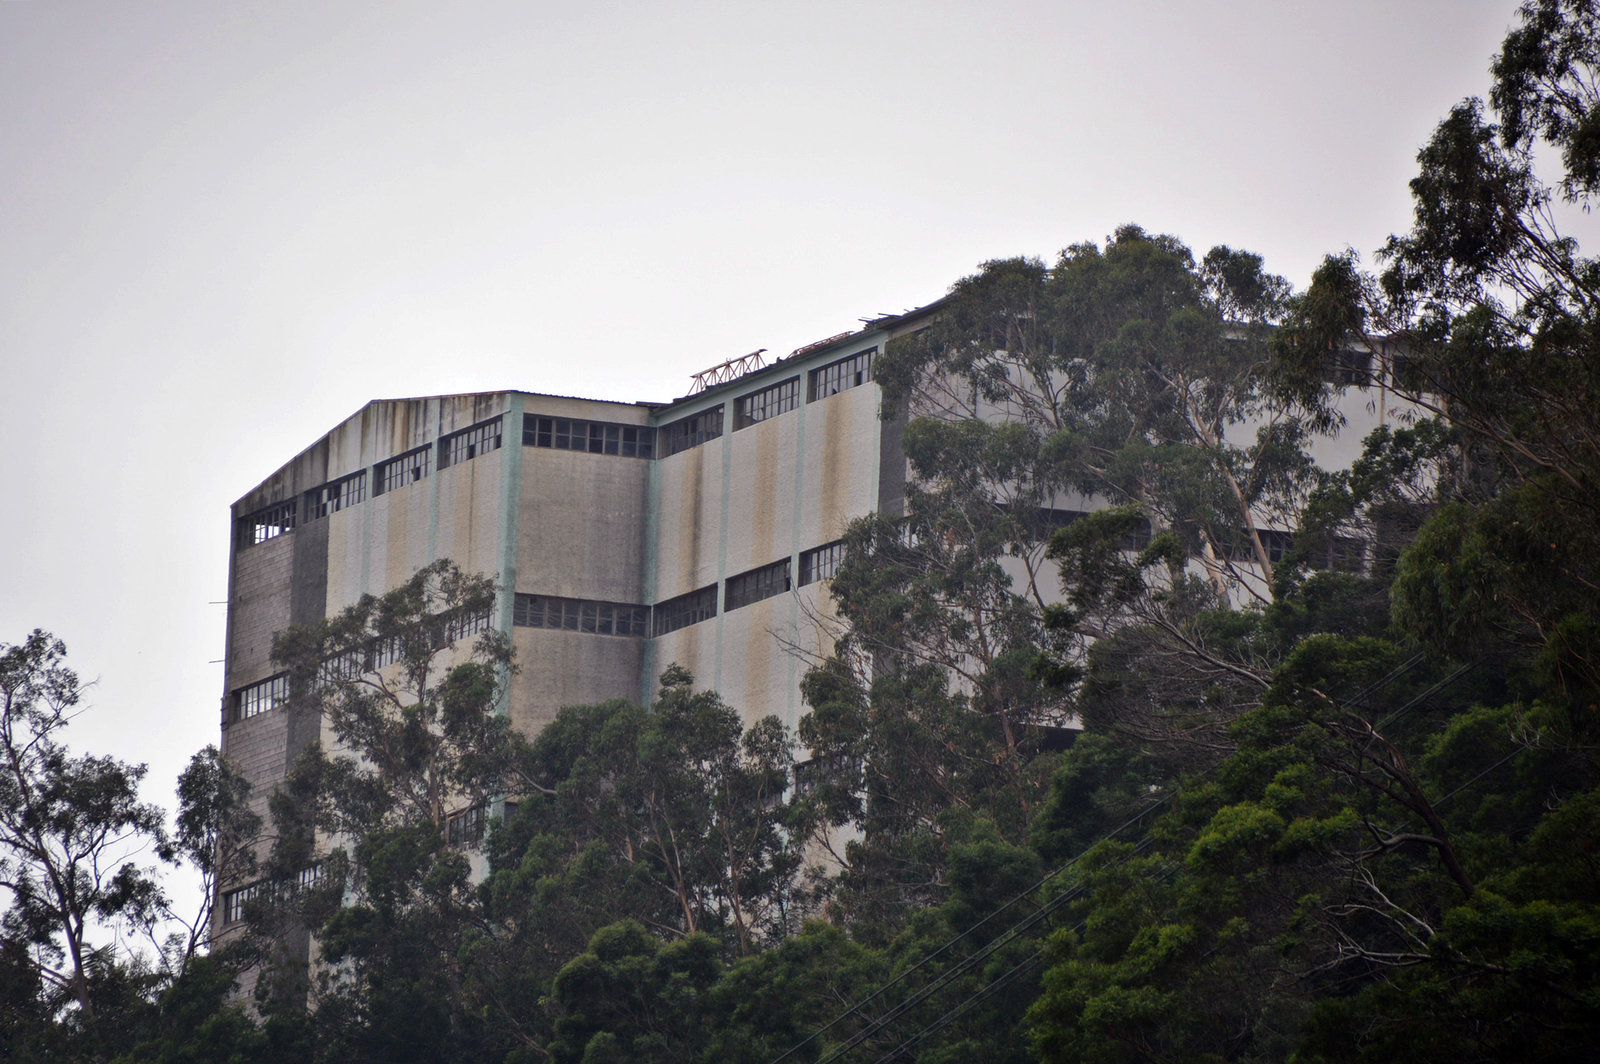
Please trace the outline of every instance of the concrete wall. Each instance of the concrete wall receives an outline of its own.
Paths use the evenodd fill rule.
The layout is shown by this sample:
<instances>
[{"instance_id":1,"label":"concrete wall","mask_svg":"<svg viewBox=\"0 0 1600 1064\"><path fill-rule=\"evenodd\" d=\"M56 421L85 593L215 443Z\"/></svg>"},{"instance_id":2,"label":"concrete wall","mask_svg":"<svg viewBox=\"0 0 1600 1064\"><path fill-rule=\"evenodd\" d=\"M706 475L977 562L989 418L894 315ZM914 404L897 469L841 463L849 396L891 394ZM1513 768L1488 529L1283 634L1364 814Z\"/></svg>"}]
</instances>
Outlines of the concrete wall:
<instances>
[{"instance_id":1,"label":"concrete wall","mask_svg":"<svg viewBox=\"0 0 1600 1064\"><path fill-rule=\"evenodd\" d=\"M657 461L653 509L656 516L651 587L655 603L713 584L719 585L719 615L652 640L640 686L651 698L658 673L673 662L690 669L700 686L714 687L748 722L774 713L792 727L804 712L797 686L806 669L831 649L831 601L815 585L727 611L723 592L728 578L787 558L792 582L799 582L801 553L840 538L851 521L878 509L885 468L889 469L891 504L898 507L903 486L903 457L898 454L897 424L879 422L879 389L869 384L807 402L810 371L883 343L881 334L855 337L724 386L701 401L680 404L657 418L661 424L724 403L724 436ZM800 406L744 428L734 428L737 398L798 375ZM884 457L885 438L894 454Z\"/></svg>"},{"instance_id":2,"label":"concrete wall","mask_svg":"<svg viewBox=\"0 0 1600 1064\"><path fill-rule=\"evenodd\" d=\"M648 605L644 573L650 459L539 447L522 448L513 589L521 593L641 605ZM510 702L512 721L527 734L536 734L562 706L636 697L644 638L544 629L513 628L520 671L513 681ZM532 395L526 399L525 417L547 416L639 425L647 424L648 411L642 407Z\"/></svg>"}]
</instances>

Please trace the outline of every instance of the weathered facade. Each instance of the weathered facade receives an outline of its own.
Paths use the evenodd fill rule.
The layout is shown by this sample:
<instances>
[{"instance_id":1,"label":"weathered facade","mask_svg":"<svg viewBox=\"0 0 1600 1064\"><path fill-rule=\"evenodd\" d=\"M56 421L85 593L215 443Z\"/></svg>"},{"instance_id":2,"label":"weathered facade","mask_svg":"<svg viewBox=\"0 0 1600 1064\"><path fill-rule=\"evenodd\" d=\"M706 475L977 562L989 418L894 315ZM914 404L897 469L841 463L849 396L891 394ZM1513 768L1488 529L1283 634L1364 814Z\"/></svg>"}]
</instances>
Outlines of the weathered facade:
<instances>
[{"instance_id":1,"label":"weathered facade","mask_svg":"<svg viewBox=\"0 0 1600 1064\"><path fill-rule=\"evenodd\" d=\"M851 520L873 512L902 513L907 470L901 440L904 418L884 417L871 363L892 338L925 325L939 304L810 346L761 369L721 375L704 390L668 404L620 403L514 392L373 401L235 503L221 748L249 776L260 812L299 751L322 735L323 721L293 706L270 654L274 632L336 614L366 594L383 594L437 558L494 578L502 592L489 623L511 636L519 666L503 709L521 731L535 734L564 706L621 698L649 702L662 669L679 663L751 720L774 714L792 728L802 713L798 683L809 663L827 654L837 622L824 584L841 557L839 542ZM1329 469L1349 464L1368 429L1405 413L1377 376L1332 381L1349 421L1342 438L1319 441L1317 458ZM230 896L246 889L224 883L217 918L223 926L238 914ZM1102 505L1091 498L1059 503L1080 510Z\"/></svg>"},{"instance_id":2,"label":"weathered facade","mask_svg":"<svg viewBox=\"0 0 1600 1064\"><path fill-rule=\"evenodd\" d=\"M680 663L751 720L773 713L793 727L801 714L798 683L810 656L827 652L831 607L822 585L839 556L835 546L852 518L901 508L905 475L897 419L882 420L870 363L889 339L926 321L927 310L878 322L667 405L630 404L512 392L373 401L235 503L221 748L248 776L261 809L299 751L321 735L322 722L296 714L270 655L274 632L336 614L366 594L382 594L436 558L495 577L502 591L492 623L511 635L520 665L505 710L525 733L540 730L562 706L622 698L649 701L661 670ZM225 887L218 921L232 916Z\"/></svg>"}]
</instances>

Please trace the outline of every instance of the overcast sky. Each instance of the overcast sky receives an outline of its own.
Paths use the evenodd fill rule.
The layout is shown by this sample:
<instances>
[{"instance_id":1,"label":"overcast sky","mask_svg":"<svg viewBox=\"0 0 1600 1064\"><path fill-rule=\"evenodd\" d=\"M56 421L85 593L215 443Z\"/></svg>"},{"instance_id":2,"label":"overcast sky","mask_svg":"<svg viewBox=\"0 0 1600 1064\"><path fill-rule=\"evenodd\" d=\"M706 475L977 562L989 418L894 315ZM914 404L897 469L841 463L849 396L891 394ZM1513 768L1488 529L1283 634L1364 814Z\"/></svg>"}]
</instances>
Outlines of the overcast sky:
<instances>
[{"instance_id":1,"label":"overcast sky","mask_svg":"<svg viewBox=\"0 0 1600 1064\"><path fill-rule=\"evenodd\" d=\"M1256 251L1300 288L1323 253L1354 247L1365 256L1407 222L1415 153L1454 102L1487 89L1487 64L1515 13L1509 0L1048 3L394 3L64 4L0 1L0 385L8 460L0 468L0 643L42 626L65 638L78 671L99 681L71 737L73 746L151 764L150 797L166 800L189 753L217 739L231 502L369 399L508 388L622 400L665 400L685 393L691 372L761 347L776 354L934 299L983 260L1020 254L1046 256L1130 222L1178 235L1200 252L1219 242Z\"/></svg>"}]
</instances>

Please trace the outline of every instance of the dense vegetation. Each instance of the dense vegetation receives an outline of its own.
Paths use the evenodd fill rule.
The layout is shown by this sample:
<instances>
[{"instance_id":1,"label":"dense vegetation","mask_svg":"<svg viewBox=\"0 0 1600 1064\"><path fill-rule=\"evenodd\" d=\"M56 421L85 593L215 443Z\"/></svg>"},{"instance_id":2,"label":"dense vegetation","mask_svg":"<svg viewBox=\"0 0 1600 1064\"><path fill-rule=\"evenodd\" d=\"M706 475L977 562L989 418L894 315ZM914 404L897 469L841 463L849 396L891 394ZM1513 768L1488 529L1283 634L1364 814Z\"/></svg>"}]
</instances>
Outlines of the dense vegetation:
<instances>
[{"instance_id":1,"label":"dense vegetation","mask_svg":"<svg viewBox=\"0 0 1600 1064\"><path fill-rule=\"evenodd\" d=\"M1533 0L1495 60L1489 102L1458 105L1419 155L1414 228L1387 244L1376 276L1337 255L1297 294L1248 253L1219 247L1198 260L1178 240L1129 227L1058 259L996 261L957 285L938 323L886 352L877 369L916 474L904 519L859 522L832 590L850 626L835 655L805 679L810 713L793 737L774 719L741 730L738 714L673 668L656 704L570 707L539 737L521 739L488 713L515 663L492 631L444 668L439 627L473 614L495 589L444 564L277 647L341 738L343 754L312 749L260 824L226 765L203 756L185 777L184 818L173 838L133 796L136 772L109 759L69 758L56 736L78 691L58 644L37 635L0 656L8 776L0 782L0 871L9 890L0 963L0 1056L14 1060L641 1061L1472 1061L1585 1059L1600 1039L1600 267L1555 227L1555 207L1600 196L1600 17L1585 0ZM159 962L88 946L88 923L154 928L169 920L155 877L116 845L145 836L150 860L188 852L213 875L297 885L261 894L245 914L251 932L207 953L196 933L169 940ZM1341 422L1327 379L1389 381L1416 415L1372 434L1351 470L1324 474L1307 453ZM452 844L444 795L518 795L515 815L491 827L481 849ZM383 688L329 664L378 640L395 647L404 680ZM807 787L789 788L794 747L814 751ZM805 862L828 847L838 874L809 877ZM1114 505L1070 521L1070 500L1088 496ZM253 1013L229 992L250 971ZM308 969L294 942L316 941L319 962ZM1274 547L1262 518L1297 535Z\"/></svg>"}]
</instances>

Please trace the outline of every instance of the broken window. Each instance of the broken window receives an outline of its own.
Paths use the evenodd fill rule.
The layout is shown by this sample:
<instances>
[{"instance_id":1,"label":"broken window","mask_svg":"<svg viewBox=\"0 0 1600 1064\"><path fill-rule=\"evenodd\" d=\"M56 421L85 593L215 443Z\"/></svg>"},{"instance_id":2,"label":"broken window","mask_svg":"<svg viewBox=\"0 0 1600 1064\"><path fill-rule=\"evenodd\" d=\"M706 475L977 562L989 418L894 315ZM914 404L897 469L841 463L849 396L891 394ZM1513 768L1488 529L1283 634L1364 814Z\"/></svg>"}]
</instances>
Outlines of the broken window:
<instances>
[{"instance_id":1,"label":"broken window","mask_svg":"<svg viewBox=\"0 0 1600 1064\"><path fill-rule=\"evenodd\" d=\"M446 843L452 847L464 847L473 845L483 838L488 820L486 805L478 804L449 816L446 822Z\"/></svg>"},{"instance_id":2,"label":"broken window","mask_svg":"<svg viewBox=\"0 0 1600 1064\"><path fill-rule=\"evenodd\" d=\"M728 579L724 601L726 610L730 611L755 602L787 592L791 587L789 559L783 559Z\"/></svg>"},{"instance_id":3,"label":"broken window","mask_svg":"<svg viewBox=\"0 0 1600 1064\"><path fill-rule=\"evenodd\" d=\"M236 531L236 545L241 548L256 545L293 531L296 525L297 500L289 499L256 511L238 519Z\"/></svg>"},{"instance_id":4,"label":"broken window","mask_svg":"<svg viewBox=\"0 0 1600 1064\"><path fill-rule=\"evenodd\" d=\"M306 497L305 518L308 522L322 518L363 501L366 496L366 471L362 470L353 474L327 483L307 493Z\"/></svg>"},{"instance_id":5,"label":"broken window","mask_svg":"<svg viewBox=\"0 0 1600 1064\"><path fill-rule=\"evenodd\" d=\"M715 617L717 612L717 585L711 585L659 603L654 608L654 635L659 636Z\"/></svg>"},{"instance_id":6,"label":"broken window","mask_svg":"<svg viewBox=\"0 0 1600 1064\"><path fill-rule=\"evenodd\" d=\"M659 428L659 451L661 457L666 457L705 443L722 435L724 418L722 405L678 420Z\"/></svg>"},{"instance_id":7,"label":"broken window","mask_svg":"<svg viewBox=\"0 0 1600 1064\"><path fill-rule=\"evenodd\" d=\"M261 880L222 894L222 917L224 924L234 924L244 919L249 904L257 899L270 900L291 897L318 884L323 878L324 864L319 862L295 873L292 877L281 880Z\"/></svg>"},{"instance_id":8,"label":"broken window","mask_svg":"<svg viewBox=\"0 0 1600 1064\"><path fill-rule=\"evenodd\" d=\"M524 627L547 628L607 635L642 637L648 634L649 607L640 605L517 593L514 605L514 624Z\"/></svg>"},{"instance_id":9,"label":"broken window","mask_svg":"<svg viewBox=\"0 0 1600 1064\"><path fill-rule=\"evenodd\" d=\"M523 445L649 459L654 453L655 430L650 427L562 418L524 416Z\"/></svg>"},{"instance_id":10,"label":"broken window","mask_svg":"<svg viewBox=\"0 0 1600 1064\"><path fill-rule=\"evenodd\" d=\"M283 673L235 691L233 697L234 706L233 718L236 722L276 709L287 702L289 695L289 675Z\"/></svg>"},{"instance_id":11,"label":"broken window","mask_svg":"<svg viewBox=\"0 0 1600 1064\"><path fill-rule=\"evenodd\" d=\"M416 482L429 475L431 468L432 445L423 445L377 465L375 471L376 484L374 494L382 494Z\"/></svg>"},{"instance_id":12,"label":"broken window","mask_svg":"<svg viewBox=\"0 0 1600 1064\"><path fill-rule=\"evenodd\" d=\"M495 418L445 436L440 440L440 468L446 468L500 448L503 436L503 419Z\"/></svg>"},{"instance_id":13,"label":"broken window","mask_svg":"<svg viewBox=\"0 0 1600 1064\"><path fill-rule=\"evenodd\" d=\"M658 429L658 450L662 459L711 441L722 435L722 405L711 408L667 424Z\"/></svg>"},{"instance_id":14,"label":"broken window","mask_svg":"<svg viewBox=\"0 0 1600 1064\"><path fill-rule=\"evenodd\" d=\"M263 895L269 885L265 880L227 892L222 895L222 915L224 924L234 924L244 919L246 904Z\"/></svg>"},{"instance_id":15,"label":"broken window","mask_svg":"<svg viewBox=\"0 0 1600 1064\"><path fill-rule=\"evenodd\" d=\"M799 405L799 377L794 377L741 397L735 399L735 429L741 429L794 409Z\"/></svg>"},{"instance_id":16,"label":"broken window","mask_svg":"<svg viewBox=\"0 0 1600 1064\"><path fill-rule=\"evenodd\" d=\"M872 380L872 367L878 349L873 348L844 358L811 371L809 378L808 401L814 401L859 386Z\"/></svg>"},{"instance_id":17,"label":"broken window","mask_svg":"<svg viewBox=\"0 0 1600 1064\"><path fill-rule=\"evenodd\" d=\"M1335 350L1324 368L1323 379L1337 387L1352 386L1364 386L1371 383L1372 353L1368 350L1349 348Z\"/></svg>"},{"instance_id":18,"label":"broken window","mask_svg":"<svg viewBox=\"0 0 1600 1064\"><path fill-rule=\"evenodd\" d=\"M835 575L844 558L845 548L843 540L838 540L802 553L800 560L800 586L831 578Z\"/></svg>"},{"instance_id":19,"label":"broken window","mask_svg":"<svg viewBox=\"0 0 1600 1064\"><path fill-rule=\"evenodd\" d=\"M449 645L468 637L490 629L492 625L492 606L468 614L453 614L444 618L442 637L442 645Z\"/></svg>"}]
</instances>

